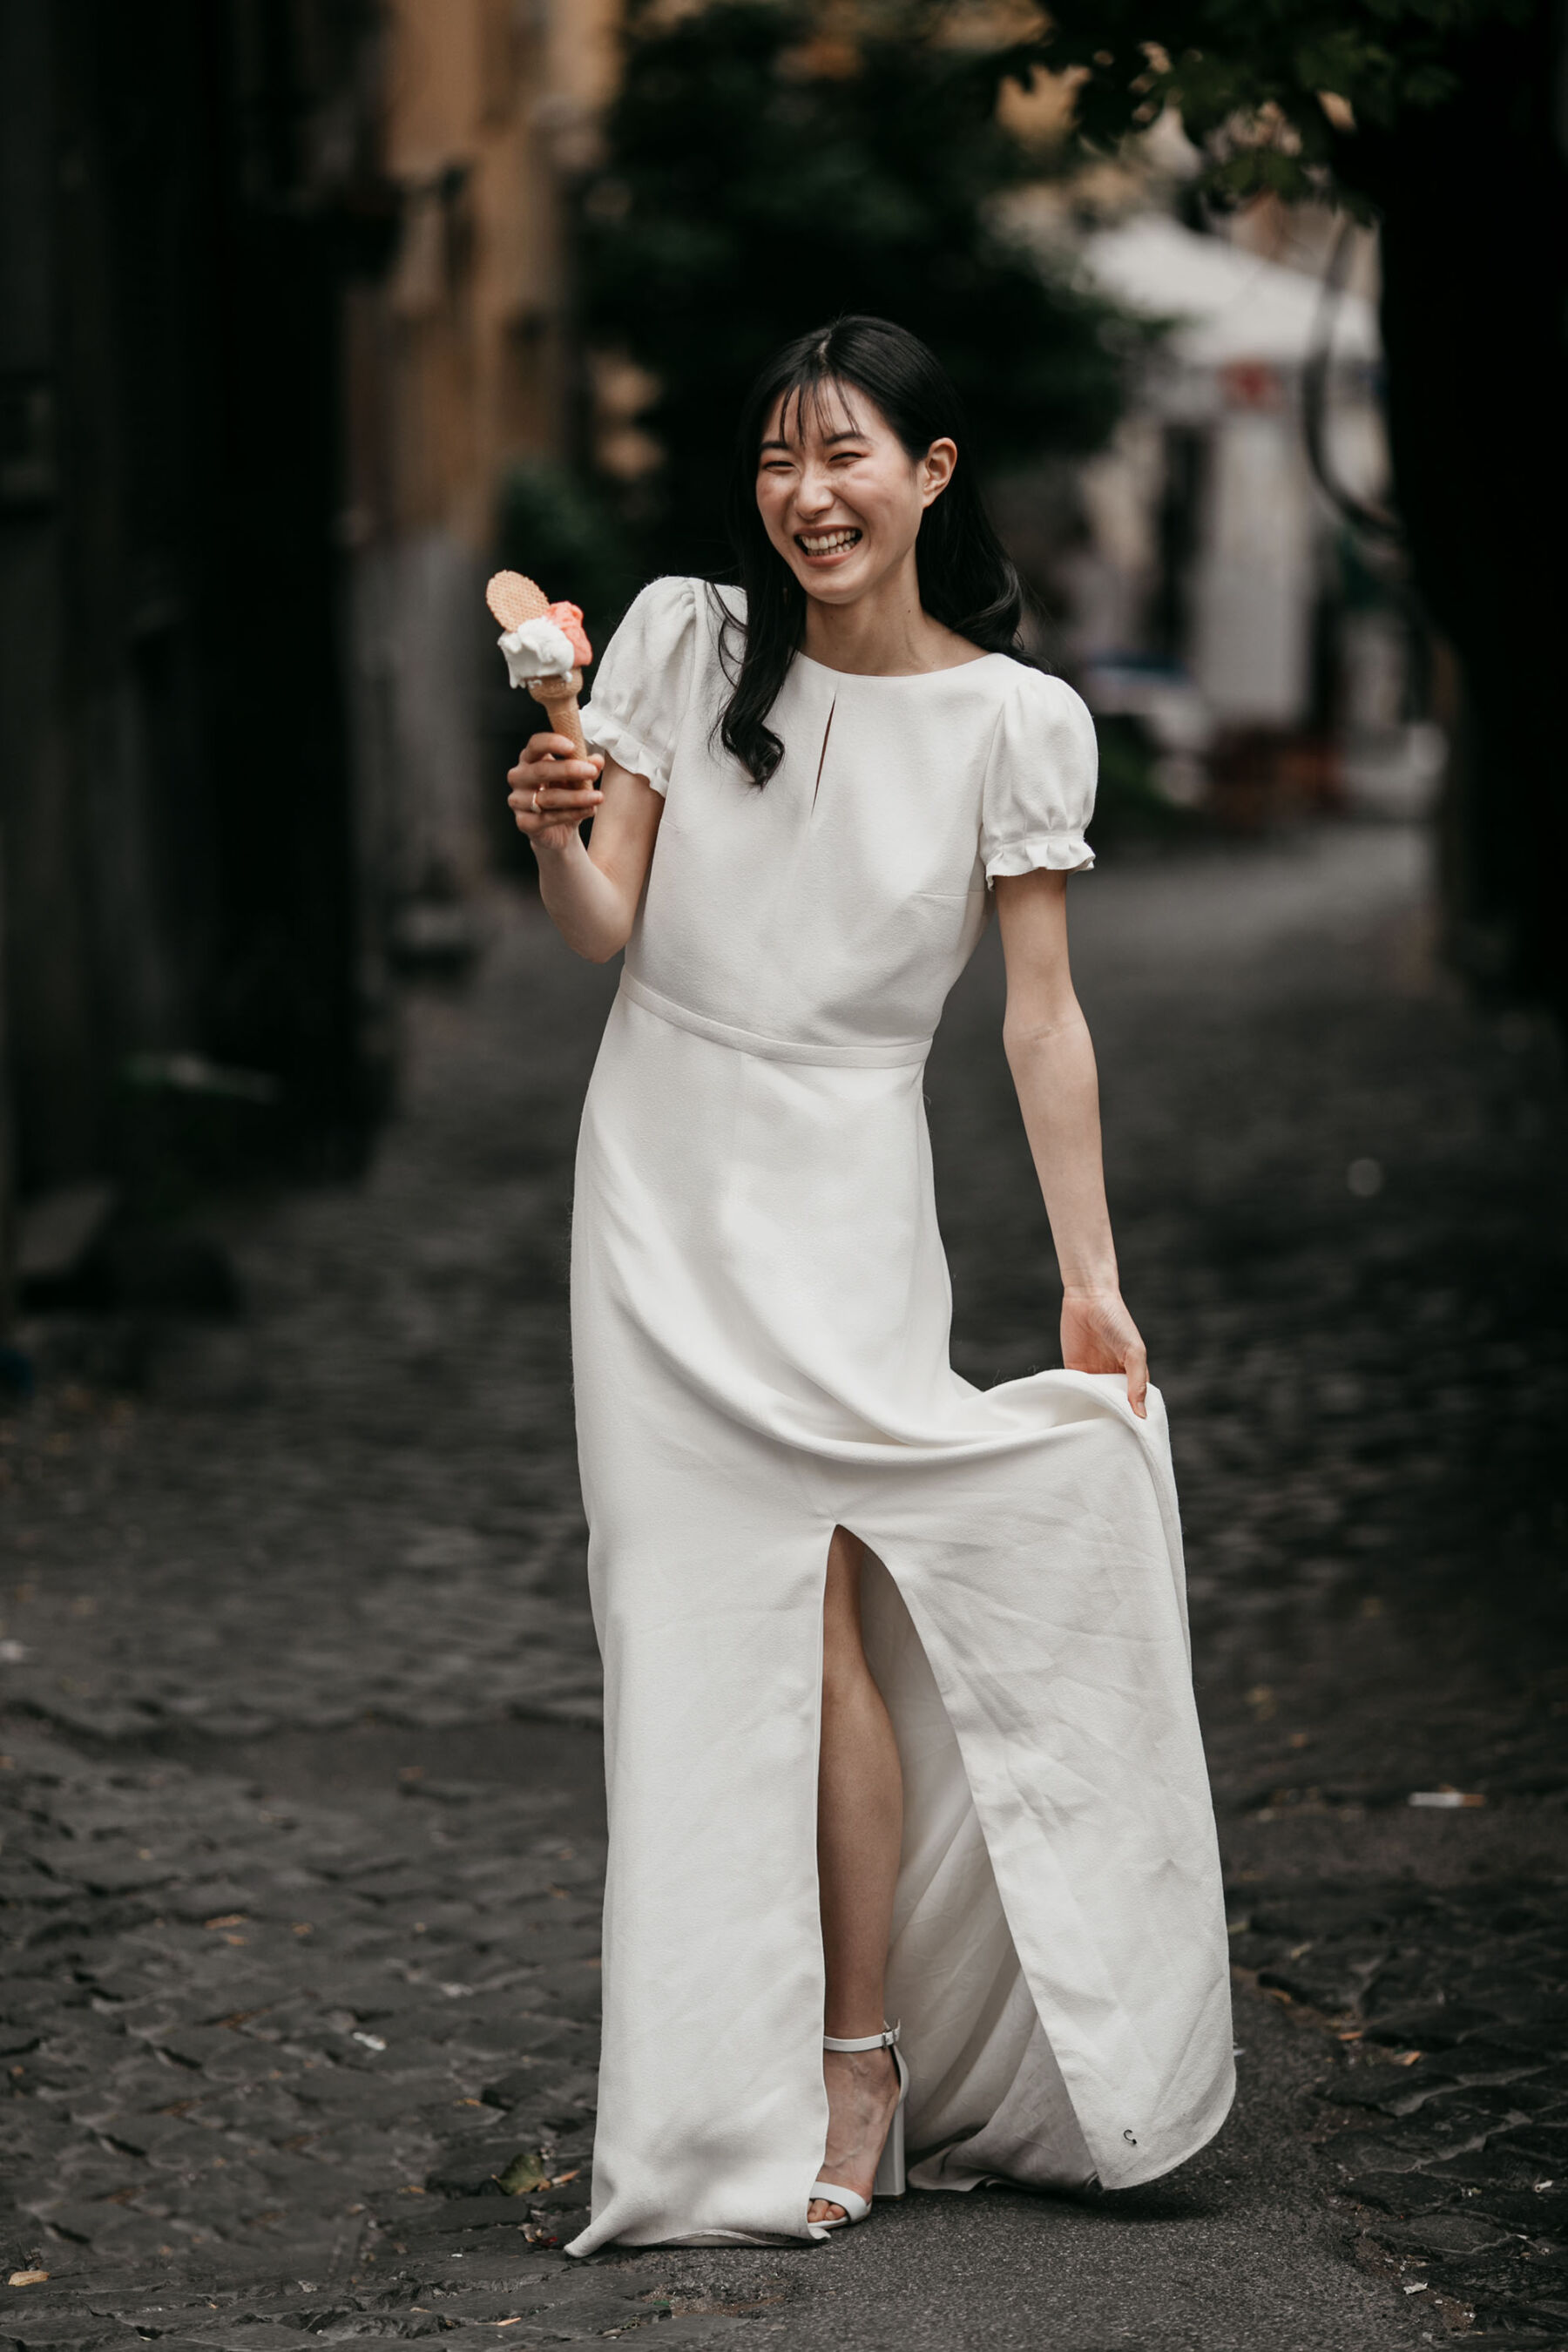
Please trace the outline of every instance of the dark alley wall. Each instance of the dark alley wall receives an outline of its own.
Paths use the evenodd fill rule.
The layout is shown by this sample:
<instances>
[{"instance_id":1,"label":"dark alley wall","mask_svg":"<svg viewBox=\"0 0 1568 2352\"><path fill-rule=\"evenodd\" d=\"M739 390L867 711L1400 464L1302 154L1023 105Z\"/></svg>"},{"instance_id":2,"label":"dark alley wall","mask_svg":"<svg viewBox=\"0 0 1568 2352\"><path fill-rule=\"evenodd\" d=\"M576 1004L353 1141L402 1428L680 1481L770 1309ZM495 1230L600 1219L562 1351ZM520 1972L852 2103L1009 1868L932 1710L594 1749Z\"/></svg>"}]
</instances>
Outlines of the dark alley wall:
<instances>
[{"instance_id":1,"label":"dark alley wall","mask_svg":"<svg viewBox=\"0 0 1568 2352\"><path fill-rule=\"evenodd\" d=\"M6 1035L15 1180L24 1196L122 1163L124 1063L133 1053L195 1052L277 1081L276 1141L291 1159L330 1164L352 1156L376 1089L360 954L337 614L338 301L343 274L375 257L379 233L355 117L368 16L359 5L289 9L268 0L178 0L131 12L90 0L0 0L0 806L4 825Z\"/></svg>"}]
</instances>

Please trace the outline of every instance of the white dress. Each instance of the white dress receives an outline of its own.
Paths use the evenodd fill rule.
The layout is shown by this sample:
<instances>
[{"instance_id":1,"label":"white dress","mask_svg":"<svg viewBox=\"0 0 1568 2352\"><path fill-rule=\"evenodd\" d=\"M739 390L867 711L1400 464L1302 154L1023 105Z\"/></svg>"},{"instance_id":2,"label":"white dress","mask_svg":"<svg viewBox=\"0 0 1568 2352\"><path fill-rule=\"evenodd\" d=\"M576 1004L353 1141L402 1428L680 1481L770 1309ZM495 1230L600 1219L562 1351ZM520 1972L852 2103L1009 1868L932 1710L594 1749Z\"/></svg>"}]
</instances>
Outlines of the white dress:
<instances>
[{"instance_id":1,"label":"white dress","mask_svg":"<svg viewBox=\"0 0 1568 2352\"><path fill-rule=\"evenodd\" d=\"M1191 1685L1177 1507L1161 1401L1139 1423L1120 1378L1054 1371L977 1391L949 1366L950 1284L935 1215L921 1068L945 996L983 932L994 876L1084 868L1095 772L1092 721L1067 686L995 654L934 675L851 677L797 656L770 719L785 756L761 791L715 741L723 683L713 591L671 577L643 592L601 659L584 733L667 797L650 876L584 1111L572 1253L574 1377L594 1606L605 1671L610 1841L604 1946L604 2033L592 2221L572 2247L800 2238L824 2149L823 1975L816 1854L823 1588L830 1535L840 1523L866 1541L868 1650L892 1715L905 1772L906 1827L889 1963L889 2016L902 2019L916 2187L1133 2185L1178 2165L1216 2131L1234 2094L1226 1942L1215 1831Z\"/></svg>"}]
</instances>

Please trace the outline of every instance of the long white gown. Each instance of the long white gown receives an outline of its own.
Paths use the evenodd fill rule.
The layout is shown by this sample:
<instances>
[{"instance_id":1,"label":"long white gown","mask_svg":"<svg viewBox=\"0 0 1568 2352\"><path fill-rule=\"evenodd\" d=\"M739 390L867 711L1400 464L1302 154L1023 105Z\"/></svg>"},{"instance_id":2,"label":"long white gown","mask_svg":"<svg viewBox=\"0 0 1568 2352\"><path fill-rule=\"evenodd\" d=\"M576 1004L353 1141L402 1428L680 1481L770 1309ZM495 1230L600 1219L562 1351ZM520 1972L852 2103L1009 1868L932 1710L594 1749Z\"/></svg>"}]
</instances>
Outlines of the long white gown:
<instances>
[{"instance_id":1,"label":"long white gown","mask_svg":"<svg viewBox=\"0 0 1568 2352\"><path fill-rule=\"evenodd\" d=\"M1192 1692L1176 1498L1160 1399L1139 1423L1117 1378L1054 1371L977 1391L949 1366L950 1284L935 1215L921 1068L944 998L983 932L993 877L1084 867L1095 773L1093 723L1069 688L999 655L921 677L847 676L797 656L771 718L785 757L761 791L715 741L723 695L714 591L675 577L645 589L601 659L585 735L667 796L648 884L584 1110L572 1253L574 1374L593 1599L605 1672L610 1842L604 1947L604 2034L592 2221L571 2247L814 2237L805 2211L824 2152L823 1978L816 1852L823 1590L830 1534L840 1523L866 1541L868 1641L904 1761L907 1822L891 1948L888 2013L902 2020L916 2187L1133 2185L1180 2164L1219 2127L1234 2092L1226 1942L1212 1811Z\"/></svg>"}]
</instances>

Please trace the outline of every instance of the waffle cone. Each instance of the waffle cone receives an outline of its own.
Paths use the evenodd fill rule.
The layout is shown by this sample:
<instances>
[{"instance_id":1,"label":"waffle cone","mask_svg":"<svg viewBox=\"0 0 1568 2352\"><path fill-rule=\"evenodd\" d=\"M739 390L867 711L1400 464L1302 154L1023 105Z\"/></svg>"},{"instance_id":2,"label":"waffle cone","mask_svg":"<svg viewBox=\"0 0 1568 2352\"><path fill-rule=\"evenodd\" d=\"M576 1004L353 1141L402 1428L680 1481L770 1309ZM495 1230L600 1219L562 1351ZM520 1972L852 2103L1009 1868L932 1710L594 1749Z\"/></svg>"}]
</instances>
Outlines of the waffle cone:
<instances>
[{"instance_id":1,"label":"waffle cone","mask_svg":"<svg viewBox=\"0 0 1568 2352\"><path fill-rule=\"evenodd\" d=\"M579 759L586 757L586 747L582 727L578 698L583 680L581 669L574 669L563 678L542 678L529 681L528 690L549 714L552 731L571 739L574 748L574 755Z\"/></svg>"},{"instance_id":2,"label":"waffle cone","mask_svg":"<svg viewBox=\"0 0 1568 2352\"><path fill-rule=\"evenodd\" d=\"M538 584L527 577L510 571L503 571L493 575L487 584L486 599L492 614L505 631L512 630L527 621L540 618L548 611L549 600Z\"/></svg>"}]
</instances>

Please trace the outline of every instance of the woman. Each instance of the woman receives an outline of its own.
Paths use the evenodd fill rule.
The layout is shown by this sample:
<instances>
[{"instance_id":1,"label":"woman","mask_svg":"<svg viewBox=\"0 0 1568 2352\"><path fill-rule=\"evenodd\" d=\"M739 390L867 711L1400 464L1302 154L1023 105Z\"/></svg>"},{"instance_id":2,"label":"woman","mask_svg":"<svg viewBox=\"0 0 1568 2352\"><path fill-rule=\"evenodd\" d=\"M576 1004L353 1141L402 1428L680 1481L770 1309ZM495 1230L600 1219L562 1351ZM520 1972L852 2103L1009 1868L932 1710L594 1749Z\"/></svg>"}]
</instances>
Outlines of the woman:
<instances>
[{"instance_id":1,"label":"woman","mask_svg":"<svg viewBox=\"0 0 1568 2352\"><path fill-rule=\"evenodd\" d=\"M1016 649L1021 592L963 465L957 397L926 348L887 321L849 318L788 347L758 382L741 427L734 523L742 590L665 578L642 592L604 656L584 727L594 758L541 734L510 773L510 808L537 851L544 905L570 947L594 961L627 955L584 1110L574 1196L574 1352L593 1598L605 1663L611 1833L604 1958L605 2025L593 2221L572 2247L820 2237L903 2187L906 2124L919 2187L1131 2185L1181 2162L1217 2129L1233 2093L1226 1942L1213 1824L1190 1685L1177 1516L1162 1410L1119 1285L1101 1178L1094 1058L1068 972L1063 878L1088 865L1095 736L1082 703ZM949 1288L933 1203L921 1074L941 1004L995 908L1007 964L1005 1044L1063 1274L1063 1370L977 1392L949 1368Z\"/></svg>"}]
</instances>

